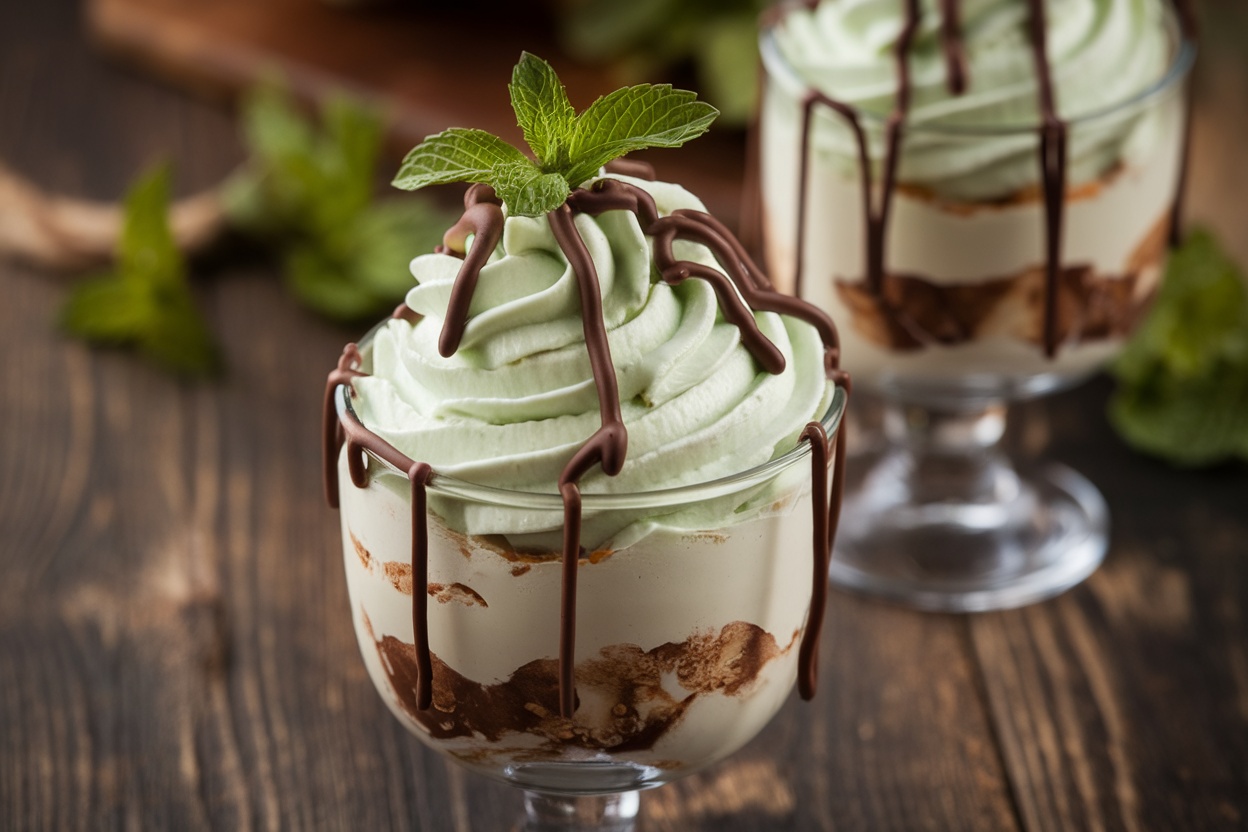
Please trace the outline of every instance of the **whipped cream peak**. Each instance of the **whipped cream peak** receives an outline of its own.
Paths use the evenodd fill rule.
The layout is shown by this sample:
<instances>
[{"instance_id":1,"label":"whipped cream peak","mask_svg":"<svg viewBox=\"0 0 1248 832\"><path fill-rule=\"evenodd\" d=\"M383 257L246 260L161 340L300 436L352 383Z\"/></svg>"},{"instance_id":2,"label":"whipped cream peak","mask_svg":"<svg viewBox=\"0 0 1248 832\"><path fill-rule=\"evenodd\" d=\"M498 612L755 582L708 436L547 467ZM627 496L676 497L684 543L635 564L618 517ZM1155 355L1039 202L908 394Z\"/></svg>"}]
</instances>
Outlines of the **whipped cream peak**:
<instances>
[{"instance_id":1,"label":"whipped cream peak","mask_svg":"<svg viewBox=\"0 0 1248 832\"><path fill-rule=\"evenodd\" d=\"M705 209L681 186L610 175L578 198L598 214L575 213L572 222L594 267L621 415L629 438L627 459L616 477L588 471L580 484L585 491L657 490L713 479L760 464L793 448L804 425L828 409L831 387L824 374L824 347L819 329L774 311L749 312L744 331L755 334L762 361L744 344L741 326L719 310L725 301L740 311L748 301L736 283L681 279L672 284L661 278L657 263L669 260L676 272L718 274L719 262L707 244L675 237ZM392 319L373 339L373 374L355 381L359 417L408 456L430 462L438 472L466 480L526 491L556 493L570 454L601 425L597 381L587 343L578 278L549 218L506 217L499 243L479 271L456 352L444 357L435 348L447 328L455 286L467 261L447 252L422 255L411 262L416 284L405 303L421 317L414 323ZM642 202L638 210L603 210L618 199ZM655 239L641 227L669 217ZM710 230L717 246L729 245L718 229Z\"/></svg>"},{"instance_id":2,"label":"whipped cream peak","mask_svg":"<svg viewBox=\"0 0 1248 832\"><path fill-rule=\"evenodd\" d=\"M1039 80L1031 53L1034 36L1028 4L1017 0L919 0L914 35L907 54L911 88L907 122L912 129L944 127L1025 128L1037 125L1042 117L1037 95ZM1058 113L1065 119L1076 119L1127 100L1157 83L1168 69L1174 35L1166 23L1167 4L1160 0L1046 0L1043 7L1047 61L1051 69ZM895 107L898 91L895 47L904 21L897 0L831 0L789 11L773 29L778 52L801 80L877 119L886 119ZM951 62L947 53L951 46L960 50L964 63L961 89L950 83Z\"/></svg>"}]
</instances>

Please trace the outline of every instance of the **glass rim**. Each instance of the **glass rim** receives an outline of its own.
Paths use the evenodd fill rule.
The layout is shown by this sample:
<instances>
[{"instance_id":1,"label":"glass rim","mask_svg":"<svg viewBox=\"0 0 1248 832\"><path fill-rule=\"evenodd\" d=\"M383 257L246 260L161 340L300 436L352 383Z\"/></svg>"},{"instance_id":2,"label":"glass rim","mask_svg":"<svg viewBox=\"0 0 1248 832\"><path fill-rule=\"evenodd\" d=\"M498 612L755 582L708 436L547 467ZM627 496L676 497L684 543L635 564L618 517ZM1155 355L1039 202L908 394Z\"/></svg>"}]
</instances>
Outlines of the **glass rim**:
<instances>
[{"instance_id":1,"label":"glass rim","mask_svg":"<svg viewBox=\"0 0 1248 832\"><path fill-rule=\"evenodd\" d=\"M809 457L812 452L811 443L798 440L795 446L780 456L745 470L711 480L662 489L613 493L582 493L582 505L585 512L600 510L649 509L720 497L766 481ZM447 496L500 507L550 511L563 511L563 499L558 493L525 491L481 484L440 473L435 470L425 488L430 495ZM834 384L832 398L826 411L819 420L831 440L844 416L848 395L844 387ZM337 385L334 396L338 419L347 414L371 431L351 406L351 396L347 395L348 384ZM364 448L365 454L388 472L407 479L409 475ZM358 344L362 356L366 355L375 333L388 322L384 320L367 333Z\"/></svg>"},{"instance_id":2,"label":"glass rim","mask_svg":"<svg viewBox=\"0 0 1248 832\"><path fill-rule=\"evenodd\" d=\"M1061 120L1069 127L1078 127L1144 104L1168 91L1184 78L1194 65L1197 49L1195 41L1181 30L1173 6L1164 3L1163 11L1174 46L1170 63L1165 72L1155 81L1123 99ZM797 3L784 1L775 9L775 13L761 28L759 38L759 52L767 76L782 78L792 85L814 90L811 83L802 78L778 46L775 31ZM1042 125L1039 121L1027 124L914 124L907 122L904 128L905 135L962 137L1007 136L1035 133ZM848 108L861 120L864 126L883 129L891 113L883 113L848 104Z\"/></svg>"}]
</instances>

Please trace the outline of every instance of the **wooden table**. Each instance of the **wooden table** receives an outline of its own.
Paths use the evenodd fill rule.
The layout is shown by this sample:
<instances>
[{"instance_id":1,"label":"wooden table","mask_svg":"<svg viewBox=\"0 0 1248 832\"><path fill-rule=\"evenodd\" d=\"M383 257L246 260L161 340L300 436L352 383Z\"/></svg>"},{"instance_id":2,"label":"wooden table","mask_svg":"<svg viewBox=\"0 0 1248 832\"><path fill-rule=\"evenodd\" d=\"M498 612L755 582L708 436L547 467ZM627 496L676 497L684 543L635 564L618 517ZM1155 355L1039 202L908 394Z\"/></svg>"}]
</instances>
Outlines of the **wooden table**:
<instances>
[{"instance_id":1,"label":"wooden table","mask_svg":"<svg viewBox=\"0 0 1248 832\"><path fill-rule=\"evenodd\" d=\"M56 334L53 318L69 279L3 264L0 279L4 405L0 449L0 829L341 829L504 830L518 812L519 795L466 773L423 748L387 712L366 676L350 626L336 518L321 502L317 442L322 381L351 332L325 324L293 305L268 269L238 265L215 268L196 283L202 306L226 345L230 374L221 384L181 385L123 354L91 351ZM819 697L811 704L791 700L765 732L730 761L644 796L642 830L1245 829L1248 821L1248 480L1244 466L1203 473L1180 473L1128 451L1102 417L1109 382L1101 380L1019 409L1015 441L1078 467L1103 489L1114 517L1108 562L1089 582L1057 600L1013 612L970 616L929 615L835 593L827 622ZM48 188L113 198L142 165L162 155L176 162L182 192L210 185L241 156L227 114L100 61L81 38L73 2L0 3L0 157ZM1248 262L1248 61L1242 48L1248 18L1238 0L1209 0L1210 38L1201 77L1191 211L1215 223L1242 261Z\"/></svg>"}]
</instances>

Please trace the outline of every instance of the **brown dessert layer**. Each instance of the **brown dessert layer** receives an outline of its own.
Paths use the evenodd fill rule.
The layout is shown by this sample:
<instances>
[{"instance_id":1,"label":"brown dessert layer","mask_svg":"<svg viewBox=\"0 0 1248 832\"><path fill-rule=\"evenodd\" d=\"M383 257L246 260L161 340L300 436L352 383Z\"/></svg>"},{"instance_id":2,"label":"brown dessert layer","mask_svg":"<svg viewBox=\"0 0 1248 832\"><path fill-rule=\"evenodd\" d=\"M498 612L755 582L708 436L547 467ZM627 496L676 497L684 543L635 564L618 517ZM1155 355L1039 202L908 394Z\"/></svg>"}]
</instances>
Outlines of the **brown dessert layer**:
<instances>
[{"instance_id":1,"label":"brown dessert layer","mask_svg":"<svg viewBox=\"0 0 1248 832\"><path fill-rule=\"evenodd\" d=\"M427 586L427 594L440 603L445 604L454 601L470 606L488 607L488 603L476 590L460 582L448 584L429 582ZM384 574L393 587L401 593L410 596L413 591L411 564L395 561L388 561L383 564Z\"/></svg>"},{"instance_id":2,"label":"brown dessert layer","mask_svg":"<svg viewBox=\"0 0 1248 832\"><path fill-rule=\"evenodd\" d=\"M1014 208L1025 205L1042 203L1046 197L1040 183L1032 183L1001 197L971 201L952 199L943 196L931 187L919 183L898 182L895 187L897 193L926 203L943 211L960 216L970 216L981 212ZM1096 178L1080 183L1066 186L1063 192L1066 203L1094 198L1123 174L1126 167L1119 161L1103 172Z\"/></svg>"},{"instance_id":3,"label":"brown dessert layer","mask_svg":"<svg viewBox=\"0 0 1248 832\"><path fill-rule=\"evenodd\" d=\"M851 311L853 329L872 343L890 350L911 351L935 344L952 346L990 335L1006 335L1044 348L1046 267L1036 266L1015 274L968 284L940 284L916 275L885 274L878 294L864 282L835 279L838 296ZM1089 264L1066 264L1059 270L1056 289L1055 332L1057 342L1085 342L1126 336L1133 329L1154 295L1165 255L1169 221L1168 214L1159 219L1129 257L1122 275L1097 274Z\"/></svg>"},{"instance_id":4,"label":"brown dessert layer","mask_svg":"<svg viewBox=\"0 0 1248 832\"><path fill-rule=\"evenodd\" d=\"M746 695L767 664L790 651L799 640L797 631L782 649L772 635L754 624L738 621L725 626L718 632L696 633L680 643L666 643L646 652L632 643L605 646L595 658L579 661L574 669L579 706L571 718L560 717L558 695L559 666L555 659L537 659L521 666L503 683L485 684L466 678L433 654L433 706L425 711L417 708L415 647L389 635L375 641L391 686L403 710L437 739L477 737L492 743L504 742L508 736L527 734L542 741L536 757L561 756L568 747L619 752L647 750L678 723L698 696L715 692L728 696ZM686 694L682 695L664 689L664 679L674 676Z\"/></svg>"}]
</instances>

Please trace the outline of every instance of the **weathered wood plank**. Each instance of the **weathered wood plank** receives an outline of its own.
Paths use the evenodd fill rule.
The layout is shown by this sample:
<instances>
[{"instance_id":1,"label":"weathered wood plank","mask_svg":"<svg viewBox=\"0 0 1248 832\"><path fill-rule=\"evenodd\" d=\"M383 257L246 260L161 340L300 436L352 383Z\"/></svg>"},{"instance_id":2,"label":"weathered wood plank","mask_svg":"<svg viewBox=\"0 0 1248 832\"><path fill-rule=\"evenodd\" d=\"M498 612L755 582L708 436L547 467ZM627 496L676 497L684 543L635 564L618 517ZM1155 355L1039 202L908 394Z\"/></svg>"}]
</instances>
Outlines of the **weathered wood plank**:
<instances>
[{"instance_id":1,"label":"weathered wood plank","mask_svg":"<svg viewBox=\"0 0 1248 832\"><path fill-rule=\"evenodd\" d=\"M1026 829L1243 829L1248 823L1248 633L1242 613L1248 603L1248 573L1243 558L1248 539L1248 484L1242 466L1210 472L1179 472L1131 453L1109 428L1102 414L1110 385L1103 380L1078 391L1021 408L1023 442L1032 452L1042 450L1078 468L1103 490L1111 509L1111 550L1105 564L1086 585L1060 599L1021 611L973 618L970 627L1010 780ZM1212 0L1202 4L1206 32L1197 78L1188 211L1192 221L1211 225L1240 262L1248 262L1248 210L1244 202L1243 136L1248 127L1248 69L1240 40L1248 18L1242 4Z\"/></svg>"},{"instance_id":2,"label":"weathered wood plank","mask_svg":"<svg viewBox=\"0 0 1248 832\"><path fill-rule=\"evenodd\" d=\"M1179 829L1238 829L1248 822L1248 679L1248 630L1241 613L1248 601L1248 574L1242 561L1248 528L1244 513L1248 491L1242 469L1195 473L1176 472L1129 452L1100 419L1074 420L1076 413L1095 414L1105 399L1109 385L1101 382L1041 406L1054 426L1054 454L1080 467L1105 492L1113 520L1111 551L1104 566L1083 586L1056 600L1019 611L974 617L969 623L1014 792L1027 830L1080 828L1114 830Z\"/></svg>"},{"instance_id":3,"label":"weathered wood plank","mask_svg":"<svg viewBox=\"0 0 1248 832\"><path fill-rule=\"evenodd\" d=\"M965 621L957 616L930 616L834 592L821 652L819 692L814 702L790 701L764 733L732 758L710 770L643 796L644 830L873 830L1016 829L1016 818L967 645Z\"/></svg>"}]
</instances>

